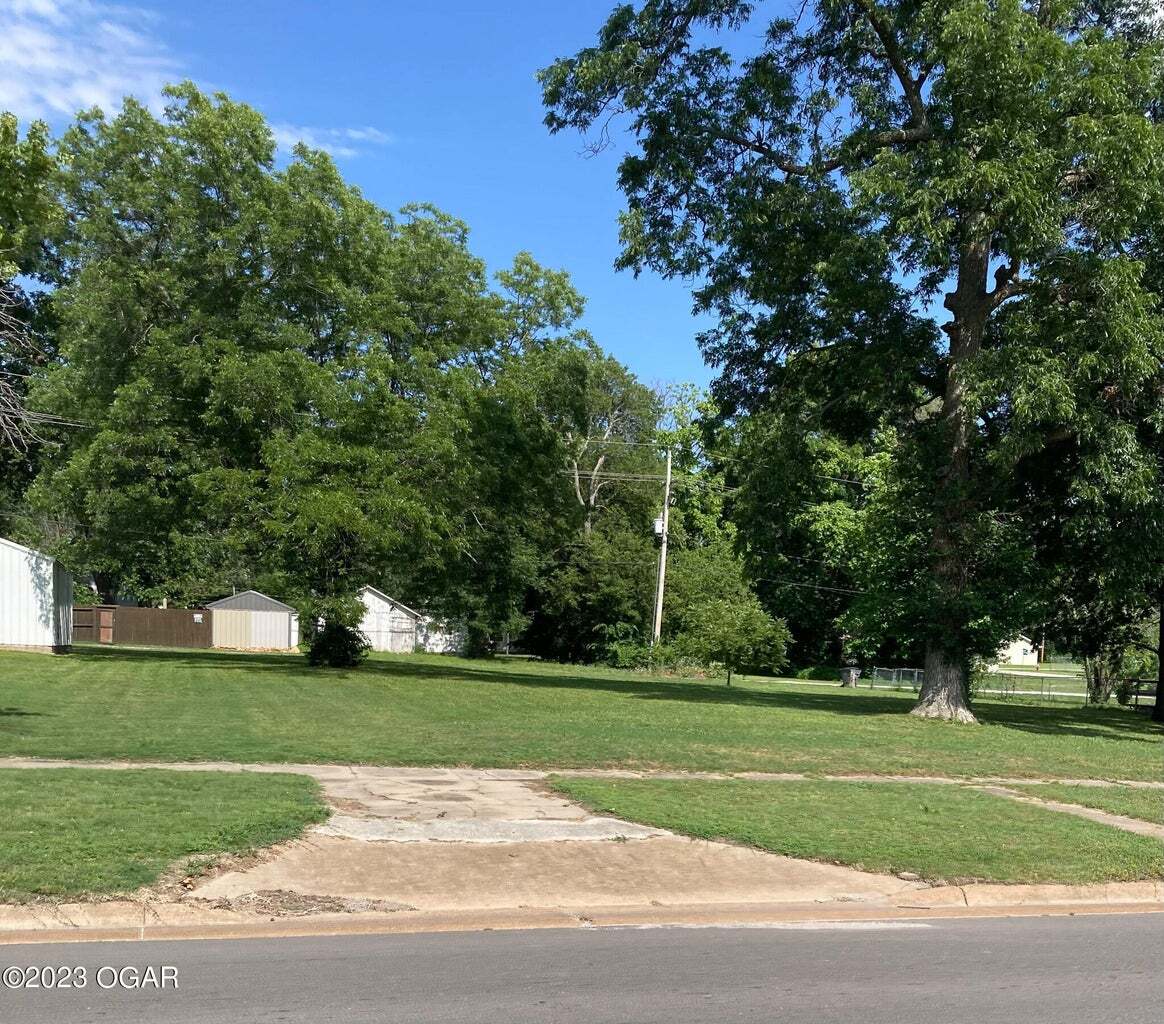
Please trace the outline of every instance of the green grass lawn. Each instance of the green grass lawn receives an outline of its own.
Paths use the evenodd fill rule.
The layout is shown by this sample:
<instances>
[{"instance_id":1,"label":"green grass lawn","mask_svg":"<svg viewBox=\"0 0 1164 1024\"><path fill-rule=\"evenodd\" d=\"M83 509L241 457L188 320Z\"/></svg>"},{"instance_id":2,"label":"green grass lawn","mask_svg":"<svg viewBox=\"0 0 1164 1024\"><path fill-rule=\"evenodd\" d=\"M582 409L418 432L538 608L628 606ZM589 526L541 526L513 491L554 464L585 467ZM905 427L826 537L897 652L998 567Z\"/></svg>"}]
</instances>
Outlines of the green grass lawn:
<instances>
[{"instance_id":1,"label":"green grass lawn","mask_svg":"<svg viewBox=\"0 0 1164 1024\"><path fill-rule=\"evenodd\" d=\"M1042 784L1035 786L1010 786L1035 797L1079 805L1158 824L1164 825L1164 790L1127 787L1097 787L1054 784Z\"/></svg>"},{"instance_id":2,"label":"green grass lawn","mask_svg":"<svg viewBox=\"0 0 1164 1024\"><path fill-rule=\"evenodd\" d=\"M829 781L775 782L637 779L633 780L556 777L554 788L597 811L698 837L733 841L789 856L839 863L877 872L913 871L927 880L1086 883L1160 878L1164 873L1164 845L1154 840L1063 814L1015 802L964 787L913 783L865 783Z\"/></svg>"},{"instance_id":3,"label":"green grass lawn","mask_svg":"<svg viewBox=\"0 0 1164 1024\"><path fill-rule=\"evenodd\" d=\"M245 852L297 836L308 825L327 817L317 783L309 777L279 774L236 774L158 770L126 771L62 768L58 769L0 769L0 901L124 893L153 882L172 864L190 856Z\"/></svg>"},{"instance_id":4,"label":"green grass lawn","mask_svg":"<svg viewBox=\"0 0 1164 1024\"><path fill-rule=\"evenodd\" d=\"M88 648L58 657L10 652L0 654L0 754L54 757L498 766L679 768L730 771L754 770L1159 779L1164 765L1164 730L1139 714L1121 709L1050 708L980 701L981 727L958 726L909 717L913 694L797 685L750 678L728 689L720 681L676 680L598 669L499 659L473 661L441 656L378 656L350 673L310 668L300 656Z\"/></svg>"}]
</instances>

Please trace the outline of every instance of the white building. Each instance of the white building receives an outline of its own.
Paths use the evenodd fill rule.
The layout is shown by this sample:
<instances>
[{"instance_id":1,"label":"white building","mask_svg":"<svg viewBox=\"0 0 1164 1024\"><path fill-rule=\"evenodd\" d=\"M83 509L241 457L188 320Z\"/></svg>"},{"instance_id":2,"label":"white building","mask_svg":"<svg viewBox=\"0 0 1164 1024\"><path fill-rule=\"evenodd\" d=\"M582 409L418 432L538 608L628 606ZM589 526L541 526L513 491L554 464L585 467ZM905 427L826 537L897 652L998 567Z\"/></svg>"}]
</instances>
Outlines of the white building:
<instances>
[{"instance_id":1,"label":"white building","mask_svg":"<svg viewBox=\"0 0 1164 1024\"><path fill-rule=\"evenodd\" d=\"M1028 666L1037 667L1039 663L1039 653L1038 648L1027 636L1020 634L1018 637L1000 647L997 658L997 666Z\"/></svg>"},{"instance_id":2,"label":"white building","mask_svg":"<svg viewBox=\"0 0 1164 1024\"><path fill-rule=\"evenodd\" d=\"M460 653L464 646L464 636L462 632L455 630L431 617L425 615L420 624L421 645L426 653L449 654Z\"/></svg>"},{"instance_id":3,"label":"white building","mask_svg":"<svg viewBox=\"0 0 1164 1024\"><path fill-rule=\"evenodd\" d=\"M359 628L370 642L372 650L400 653L412 653L416 648L421 635L422 614L370 586L363 586L358 594L366 609Z\"/></svg>"},{"instance_id":4,"label":"white building","mask_svg":"<svg viewBox=\"0 0 1164 1024\"><path fill-rule=\"evenodd\" d=\"M47 651L63 651L71 645L73 593L73 578L49 556L0 537L0 646Z\"/></svg>"},{"instance_id":5,"label":"white building","mask_svg":"<svg viewBox=\"0 0 1164 1024\"><path fill-rule=\"evenodd\" d=\"M365 586L358 593L366 609L359 628L368 639L373 650L408 654L419 649L428 653L455 653L462 648L461 634L446 628L436 620L407 606L376 588Z\"/></svg>"},{"instance_id":6,"label":"white building","mask_svg":"<svg viewBox=\"0 0 1164 1024\"><path fill-rule=\"evenodd\" d=\"M288 650L299 646L299 616L294 608L254 590L248 590L207 604L207 608L211 610L212 642L213 647L245 650Z\"/></svg>"}]
</instances>

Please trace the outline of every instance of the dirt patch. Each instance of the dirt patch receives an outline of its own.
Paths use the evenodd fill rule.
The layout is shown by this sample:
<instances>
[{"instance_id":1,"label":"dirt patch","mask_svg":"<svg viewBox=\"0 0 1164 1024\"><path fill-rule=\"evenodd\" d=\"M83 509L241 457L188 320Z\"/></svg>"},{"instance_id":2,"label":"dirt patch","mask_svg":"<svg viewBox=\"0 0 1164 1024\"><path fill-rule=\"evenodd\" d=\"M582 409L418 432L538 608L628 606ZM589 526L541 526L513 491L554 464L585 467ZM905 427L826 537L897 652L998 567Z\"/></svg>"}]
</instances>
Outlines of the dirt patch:
<instances>
[{"instance_id":1,"label":"dirt patch","mask_svg":"<svg viewBox=\"0 0 1164 1024\"><path fill-rule=\"evenodd\" d=\"M132 898L149 900L158 899L170 902L181 901L199 885L225 874L251 870L272 860L302 840L292 840L285 843L259 849L242 854L220 853L197 855L186 858L172 866L154 884L142 888L131 894ZM125 895L116 895L112 899L123 899Z\"/></svg>"},{"instance_id":2,"label":"dirt patch","mask_svg":"<svg viewBox=\"0 0 1164 1024\"><path fill-rule=\"evenodd\" d=\"M261 890L233 898L207 902L216 909L250 913L270 917L302 917L320 914L384 913L417 910L408 904L375 899L349 898L303 894L287 890Z\"/></svg>"}]
</instances>

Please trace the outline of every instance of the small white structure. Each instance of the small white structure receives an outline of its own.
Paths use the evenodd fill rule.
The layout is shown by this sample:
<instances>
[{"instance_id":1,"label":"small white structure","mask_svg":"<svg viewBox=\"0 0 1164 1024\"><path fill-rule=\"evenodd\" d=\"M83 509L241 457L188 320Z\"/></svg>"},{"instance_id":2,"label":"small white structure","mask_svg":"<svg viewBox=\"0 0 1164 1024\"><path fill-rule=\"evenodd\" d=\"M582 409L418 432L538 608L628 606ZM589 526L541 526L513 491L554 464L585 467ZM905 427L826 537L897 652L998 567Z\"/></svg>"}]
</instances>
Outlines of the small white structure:
<instances>
[{"instance_id":1,"label":"small white structure","mask_svg":"<svg viewBox=\"0 0 1164 1024\"><path fill-rule=\"evenodd\" d=\"M359 628L370 642L372 650L400 653L413 653L421 638L423 615L371 586L364 586L358 592L366 609Z\"/></svg>"},{"instance_id":2,"label":"small white structure","mask_svg":"<svg viewBox=\"0 0 1164 1024\"><path fill-rule=\"evenodd\" d=\"M998 666L1028 666L1037 667L1039 663L1039 654L1037 646L1026 636L1021 634L1013 640L1001 646L998 653L997 662Z\"/></svg>"},{"instance_id":3,"label":"small white structure","mask_svg":"<svg viewBox=\"0 0 1164 1024\"><path fill-rule=\"evenodd\" d=\"M0 646L47 651L62 651L70 647L72 630L73 578L49 556L0 537Z\"/></svg>"},{"instance_id":4,"label":"small white structure","mask_svg":"<svg viewBox=\"0 0 1164 1024\"><path fill-rule=\"evenodd\" d=\"M248 590L207 604L207 608L212 611L212 647L246 650L287 650L297 647L299 636L299 616L294 608L254 590Z\"/></svg>"},{"instance_id":5,"label":"small white structure","mask_svg":"<svg viewBox=\"0 0 1164 1024\"><path fill-rule=\"evenodd\" d=\"M448 654L461 653L464 646L464 634L429 616L425 616L422 620L420 626L420 644L426 653Z\"/></svg>"}]
</instances>

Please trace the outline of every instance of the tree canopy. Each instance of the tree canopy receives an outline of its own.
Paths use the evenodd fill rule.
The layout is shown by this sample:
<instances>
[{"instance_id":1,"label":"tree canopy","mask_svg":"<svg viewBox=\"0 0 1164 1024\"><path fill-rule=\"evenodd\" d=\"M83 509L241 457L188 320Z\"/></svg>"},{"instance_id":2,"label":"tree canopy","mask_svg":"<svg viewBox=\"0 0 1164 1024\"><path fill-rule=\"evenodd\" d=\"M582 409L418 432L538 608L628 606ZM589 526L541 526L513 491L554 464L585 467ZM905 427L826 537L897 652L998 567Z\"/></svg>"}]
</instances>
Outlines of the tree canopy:
<instances>
[{"instance_id":1,"label":"tree canopy","mask_svg":"<svg viewBox=\"0 0 1164 1024\"><path fill-rule=\"evenodd\" d=\"M786 452L763 449L782 469L755 457L739 475L743 493L760 495L834 461L829 451L871 461L860 492L835 502L814 483L805 497L821 514L749 515L743 525L747 547L826 561L820 584L851 582L850 627L916 643L925 650L926 678L917 713L968 721L967 668L1036 617L1050 596L1037 580L1040 536L1024 495L1038 461L1057 478L1058 514L1082 534L1099 523L1112 494L1160 491L1159 463L1140 427L1161 421L1164 342L1158 299L1137 241L1161 223L1164 132L1156 118L1164 64L1147 3L1082 0L817 0L800 8L738 0L650 0L616 8L591 46L541 72L549 128L589 131L599 146L624 116L636 145L618 171L625 198L622 265L696 280L695 307L717 317L701 343L721 372L716 388L729 413L759 414L767 424L747 439L786 440L804 457L796 467ZM1159 535L1153 532L1130 557L1141 577L1164 577Z\"/></svg>"},{"instance_id":2,"label":"tree canopy","mask_svg":"<svg viewBox=\"0 0 1164 1024\"><path fill-rule=\"evenodd\" d=\"M645 628L653 588L655 551L651 542L665 403L578 326L585 302L565 272L544 267L524 251L493 277L470 248L468 226L438 209L417 203L389 215L344 181L328 154L301 146L278 160L271 130L253 108L186 83L170 89L161 115L131 100L113 113L86 111L53 146L40 127L21 140L4 120L4 167L20 180L4 211L5 251L13 253L12 273L43 275L52 353L21 379L20 401L46 413L42 440L21 481L10 476L14 531L93 579L101 598L194 605L241 586L267 589L298 606L307 624L323 623L310 653L324 662L358 661L359 586L374 584L461 628L470 649L484 651L517 638L539 654L589 660L600 656L607 627Z\"/></svg>"}]
</instances>

